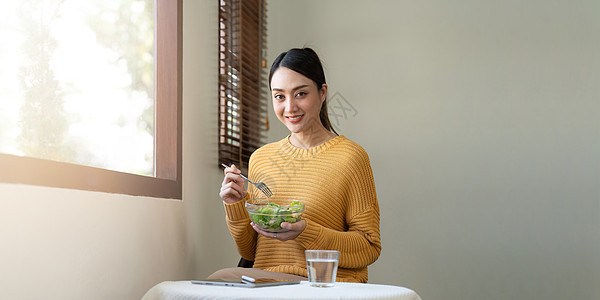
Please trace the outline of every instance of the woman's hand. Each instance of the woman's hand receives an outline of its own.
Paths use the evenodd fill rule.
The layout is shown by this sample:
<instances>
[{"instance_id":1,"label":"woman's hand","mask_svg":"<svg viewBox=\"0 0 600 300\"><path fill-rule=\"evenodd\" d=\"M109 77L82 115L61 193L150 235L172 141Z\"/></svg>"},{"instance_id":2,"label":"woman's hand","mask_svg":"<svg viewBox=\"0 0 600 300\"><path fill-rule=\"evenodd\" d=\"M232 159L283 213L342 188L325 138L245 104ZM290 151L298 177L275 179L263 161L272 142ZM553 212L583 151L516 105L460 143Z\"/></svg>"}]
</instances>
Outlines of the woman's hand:
<instances>
[{"instance_id":1,"label":"woman's hand","mask_svg":"<svg viewBox=\"0 0 600 300\"><path fill-rule=\"evenodd\" d=\"M242 200L246 196L247 192L244 183L245 180L240 176L241 172L234 164L223 171L225 175L222 184L219 196L227 203L233 203Z\"/></svg>"},{"instance_id":2,"label":"woman's hand","mask_svg":"<svg viewBox=\"0 0 600 300\"><path fill-rule=\"evenodd\" d=\"M265 231L252 222L250 223L254 230L258 233L268 238L275 238L281 241L292 240L302 233L306 226L306 220L301 220L295 223L291 223L285 222L281 223L281 228L288 229L288 231L275 233Z\"/></svg>"}]
</instances>

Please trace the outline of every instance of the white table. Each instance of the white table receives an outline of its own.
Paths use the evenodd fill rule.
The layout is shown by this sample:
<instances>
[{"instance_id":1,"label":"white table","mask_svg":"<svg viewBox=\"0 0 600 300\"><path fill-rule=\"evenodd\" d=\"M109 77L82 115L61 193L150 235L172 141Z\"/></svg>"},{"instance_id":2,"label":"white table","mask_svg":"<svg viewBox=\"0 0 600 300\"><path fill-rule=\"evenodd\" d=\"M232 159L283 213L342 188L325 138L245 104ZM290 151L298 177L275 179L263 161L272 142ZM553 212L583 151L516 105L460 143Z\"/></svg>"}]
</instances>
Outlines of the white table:
<instances>
[{"instance_id":1,"label":"white table","mask_svg":"<svg viewBox=\"0 0 600 300\"><path fill-rule=\"evenodd\" d=\"M421 300L418 294L407 288L397 286L373 284L349 283L345 283L337 282L335 286L327 288L311 287L307 281L303 281L299 284L268 287L253 288L214 286L193 284L189 281L165 281L151 288L144 296L141 300L177 300L220 299L327 299L387 299L410 300Z\"/></svg>"}]
</instances>

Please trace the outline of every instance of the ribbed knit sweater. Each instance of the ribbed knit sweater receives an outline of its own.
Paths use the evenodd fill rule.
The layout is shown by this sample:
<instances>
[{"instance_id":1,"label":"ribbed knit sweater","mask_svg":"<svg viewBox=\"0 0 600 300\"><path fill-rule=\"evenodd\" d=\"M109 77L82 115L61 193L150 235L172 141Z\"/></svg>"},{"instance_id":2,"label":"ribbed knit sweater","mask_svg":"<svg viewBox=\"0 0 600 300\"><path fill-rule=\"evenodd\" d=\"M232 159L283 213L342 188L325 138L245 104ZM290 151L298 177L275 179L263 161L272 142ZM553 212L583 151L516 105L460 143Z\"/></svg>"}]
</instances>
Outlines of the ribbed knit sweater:
<instances>
[{"instance_id":1,"label":"ribbed knit sweater","mask_svg":"<svg viewBox=\"0 0 600 300\"><path fill-rule=\"evenodd\" d=\"M299 200L305 202L305 211L301 217L306 221L306 229L293 240L283 242L257 234L250 225L250 219L244 205L246 200L263 196L253 185L248 184L248 194L243 200L230 204L224 202L227 224L241 256L246 259L255 261L254 267L270 271L307 276L304 249L320 249L337 250L341 252L337 276L337 281L367 282L368 278L367 266L376 261L380 254L381 248L379 223L380 216L373 175L368 156L362 147L343 136L338 136L318 146L307 149L297 148L290 144L289 136L279 141L263 146L252 154L249 165L249 179L255 182L263 182L267 184L275 196Z\"/></svg>"}]
</instances>

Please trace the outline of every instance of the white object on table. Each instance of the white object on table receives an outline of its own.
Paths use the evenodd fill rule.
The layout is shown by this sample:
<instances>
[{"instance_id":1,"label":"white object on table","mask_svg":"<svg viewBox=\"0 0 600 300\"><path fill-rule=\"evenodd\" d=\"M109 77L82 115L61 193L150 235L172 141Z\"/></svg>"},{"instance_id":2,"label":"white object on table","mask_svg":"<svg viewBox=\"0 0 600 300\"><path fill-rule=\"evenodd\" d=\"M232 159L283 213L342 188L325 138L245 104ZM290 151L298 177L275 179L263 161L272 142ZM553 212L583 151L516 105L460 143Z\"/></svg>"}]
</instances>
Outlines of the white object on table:
<instances>
[{"instance_id":1,"label":"white object on table","mask_svg":"<svg viewBox=\"0 0 600 300\"><path fill-rule=\"evenodd\" d=\"M397 286L373 284L351 283L337 282L334 287L322 288L310 286L307 281L303 281L299 284L269 287L254 288L234 287L216 286L192 284L190 281L165 281L154 286L143 296L142 300L178 300L221 299L313 299L386 299L409 300L422 300L417 293L407 288Z\"/></svg>"}]
</instances>

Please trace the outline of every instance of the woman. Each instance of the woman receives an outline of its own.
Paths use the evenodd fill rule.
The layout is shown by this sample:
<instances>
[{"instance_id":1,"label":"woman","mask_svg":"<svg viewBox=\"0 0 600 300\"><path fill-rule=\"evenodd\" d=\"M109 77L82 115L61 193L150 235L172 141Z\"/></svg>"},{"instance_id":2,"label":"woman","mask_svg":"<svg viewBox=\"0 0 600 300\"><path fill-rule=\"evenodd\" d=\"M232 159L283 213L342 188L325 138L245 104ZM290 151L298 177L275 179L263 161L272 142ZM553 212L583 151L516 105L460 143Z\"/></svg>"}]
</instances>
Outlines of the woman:
<instances>
[{"instance_id":1,"label":"woman","mask_svg":"<svg viewBox=\"0 0 600 300\"><path fill-rule=\"evenodd\" d=\"M253 270L232 268L215 273L211 277L227 278L230 274L293 279L306 279L307 274L304 249L328 249L341 251L337 276L337 281L368 282L367 266L378 259L381 249L379 222L379 210L372 172L367 154L362 147L343 136L338 136L328 118L326 99L328 88L321 63L316 53L310 48L290 50L279 55L271 67L269 80L274 110L278 118L290 131L290 135L280 141L263 146L252 154L249 165L249 178L256 182L265 182L271 189L275 196L303 201L307 205L302 220L296 223L282 223L281 227L289 230L275 234L264 231L251 222L244 206L246 200L262 196L251 184L247 191L235 165L225 169L225 174L220 193L224 203L229 229L243 258L255 261Z\"/></svg>"}]
</instances>

